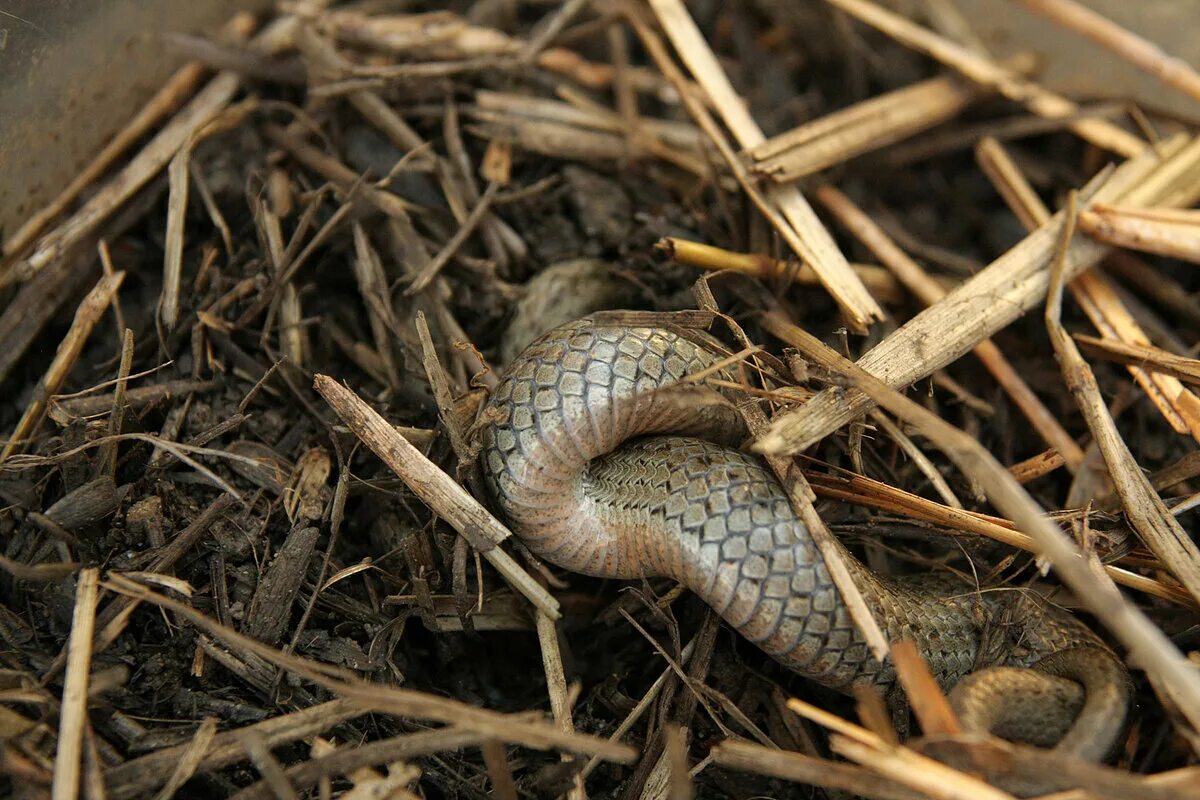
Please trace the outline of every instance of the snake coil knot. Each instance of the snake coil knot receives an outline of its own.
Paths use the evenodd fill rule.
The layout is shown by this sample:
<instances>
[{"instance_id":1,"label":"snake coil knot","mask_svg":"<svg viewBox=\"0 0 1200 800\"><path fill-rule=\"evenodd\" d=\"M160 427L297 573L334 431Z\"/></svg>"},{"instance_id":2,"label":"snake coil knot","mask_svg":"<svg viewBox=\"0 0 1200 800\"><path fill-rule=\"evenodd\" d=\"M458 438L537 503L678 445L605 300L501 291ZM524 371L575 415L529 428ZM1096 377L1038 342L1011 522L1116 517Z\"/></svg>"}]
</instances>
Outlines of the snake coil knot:
<instances>
[{"instance_id":1,"label":"snake coil knot","mask_svg":"<svg viewBox=\"0 0 1200 800\"><path fill-rule=\"evenodd\" d=\"M897 679L890 661L878 662L857 630L804 523L798 518L783 487L761 459L734 448L746 432L732 403L717 390L685 382L686 376L713 368L724 354L707 334L664 327L630 327L585 317L544 334L515 359L482 413L482 466L487 486L515 532L535 554L565 569L590 575L617 578L660 576L675 579L700 597L739 633L788 668L843 693L864 682L890 693ZM890 641L913 640L967 726L1097 759L1105 757L1120 733L1129 703L1129 682L1123 666L1089 629L1068 615L1023 593L978 591L940 579L890 579L873 573L846 551L841 553L866 603ZM1016 622L996 627L1002 617Z\"/></svg>"}]
</instances>

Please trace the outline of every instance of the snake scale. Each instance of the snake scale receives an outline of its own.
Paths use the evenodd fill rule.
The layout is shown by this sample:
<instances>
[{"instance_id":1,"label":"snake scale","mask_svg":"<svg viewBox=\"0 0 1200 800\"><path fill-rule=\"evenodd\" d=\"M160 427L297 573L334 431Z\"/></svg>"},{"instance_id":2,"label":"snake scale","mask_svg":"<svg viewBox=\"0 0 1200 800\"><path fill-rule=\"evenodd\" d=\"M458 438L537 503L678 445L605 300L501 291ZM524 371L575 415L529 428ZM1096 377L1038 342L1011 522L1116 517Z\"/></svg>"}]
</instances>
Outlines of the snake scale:
<instances>
[{"instance_id":1,"label":"snake scale","mask_svg":"<svg viewBox=\"0 0 1200 800\"><path fill-rule=\"evenodd\" d=\"M890 694L897 679L890 661L877 661L856 628L824 562L780 483L763 461L734 447L745 431L733 405L720 392L683 378L719 366L719 344L707 334L668 327L625 327L596 316L565 324L540 337L516 358L481 413L483 474L490 492L522 541L538 556L573 572L613 578L671 577L698 595L738 632L789 669L828 687L848 693L855 684L870 683ZM967 727L1100 760L1110 751L1123 726L1131 695L1124 667L1090 630L1066 613L1021 592L983 592L939 578L891 579L879 576L843 550L856 585L890 641L913 640Z\"/></svg>"}]
</instances>

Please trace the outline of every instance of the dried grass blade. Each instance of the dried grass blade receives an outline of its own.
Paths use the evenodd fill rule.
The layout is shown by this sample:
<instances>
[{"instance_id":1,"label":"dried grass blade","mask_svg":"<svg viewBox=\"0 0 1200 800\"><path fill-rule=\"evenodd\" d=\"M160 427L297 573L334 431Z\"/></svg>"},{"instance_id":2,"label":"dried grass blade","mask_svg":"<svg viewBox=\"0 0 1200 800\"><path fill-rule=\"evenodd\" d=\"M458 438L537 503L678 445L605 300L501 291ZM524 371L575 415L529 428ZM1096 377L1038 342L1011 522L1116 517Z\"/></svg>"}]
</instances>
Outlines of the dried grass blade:
<instances>
[{"instance_id":1,"label":"dried grass blade","mask_svg":"<svg viewBox=\"0 0 1200 800\"><path fill-rule=\"evenodd\" d=\"M1099 447L1130 524L1163 564L1191 593L1194 599L1200 600L1200 550L1163 502L1136 461L1118 430L1089 365L1083 359L1074 343L1060 323L1063 285L1062 265L1058 263L1050 285L1045 317L1047 329L1061 367L1064 379ZM1068 212L1074 212L1074 195Z\"/></svg>"},{"instance_id":2,"label":"dried grass blade","mask_svg":"<svg viewBox=\"0 0 1200 800\"><path fill-rule=\"evenodd\" d=\"M316 375L314 386L346 424L437 514L447 521L484 555L510 584L552 619L560 618L559 603L530 575L498 546L512 534L504 526L456 482L395 431L380 415L353 392L328 376Z\"/></svg>"},{"instance_id":3,"label":"dried grass blade","mask_svg":"<svg viewBox=\"0 0 1200 800\"><path fill-rule=\"evenodd\" d=\"M874 97L799 126L750 148L749 155L755 160L754 169L780 183L796 180L910 137L954 118L981 96L979 89L953 77L941 76Z\"/></svg>"},{"instance_id":4,"label":"dried grass blade","mask_svg":"<svg viewBox=\"0 0 1200 800\"><path fill-rule=\"evenodd\" d=\"M90 724L87 717L88 685L92 656L92 647L99 593L99 569L89 568L80 572L76 590L57 739L58 739L51 790L51 800L75 800L79 789L84 729Z\"/></svg>"},{"instance_id":5,"label":"dried grass blade","mask_svg":"<svg viewBox=\"0 0 1200 800\"><path fill-rule=\"evenodd\" d=\"M843 762L816 758L799 753L777 750L738 740L725 740L716 745L711 752L714 763L732 769L770 776L793 782L846 792L875 800L925 800L929 795L911 790L894 781L884 778L863 767Z\"/></svg>"},{"instance_id":6,"label":"dried grass blade","mask_svg":"<svg viewBox=\"0 0 1200 800\"><path fill-rule=\"evenodd\" d=\"M797 188L776 186L767 190L765 200L776 213L768 217L805 263L811 264L830 293L841 305L852 328L865 329L872 321L884 319L885 314L854 273L833 239ZM650 4L668 37L743 149L754 147L765 141L765 137L736 93L712 51L681 0L650 0ZM721 148L735 173L745 171L736 155ZM688 91L687 87L679 85L680 93Z\"/></svg>"},{"instance_id":7,"label":"dried grass blade","mask_svg":"<svg viewBox=\"0 0 1200 800\"><path fill-rule=\"evenodd\" d=\"M0 454L0 465L11 456L23 450L29 437L35 434L43 419L49 398L59 392L70 371L78 359L93 329L113 300L124 279L125 272L117 272L103 277L79 305L70 328L60 344L54 358L36 389L33 397Z\"/></svg>"},{"instance_id":8,"label":"dried grass blade","mask_svg":"<svg viewBox=\"0 0 1200 800\"><path fill-rule=\"evenodd\" d=\"M1151 341L1120 298L1113 283L1101 273L1085 272L1068 284L1072 294L1097 329L1108 339L1135 345L1148 345ZM983 140L977 150L977 160L1020 220L1031 229L1049 219L1050 213L1001 144L993 140ZM1131 374L1165 419L1177 433L1189 434L1200 441L1200 401L1175 378L1165 374L1152 374L1133 364L1130 368Z\"/></svg>"},{"instance_id":9,"label":"dried grass blade","mask_svg":"<svg viewBox=\"0 0 1200 800\"><path fill-rule=\"evenodd\" d=\"M942 368L1043 300L1048 282L1048 267L1055 251L1064 217L1061 212L964 284L893 332L860 359L859 365L891 386L902 387ZM757 451L768 453L794 453L802 450L841 427L871 405L857 390L825 389L802 407L775 418L767 434L754 444ZM1177 177L1200 162L1200 146L1192 147L1182 139L1163 144L1167 151L1161 162L1157 152L1148 151L1090 182L1084 193L1095 192L1095 201L1137 197L1139 204L1155 201L1157 192L1171 191ZM1070 277L1080 274L1100 260L1108 249L1087 237L1077 237L1071 244L1068 263ZM1200 183L1194 184L1191 191L1200 193Z\"/></svg>"},{"instance_id":10,"label":"dried grass blade","mask_svg":"<svg viewBox=\"0 0 1200 800\"><path fill-rule=\"evenodd\" d=\"M946 296L946 290L906 253L861 209L833 186L822 186L814 195L853 234L926 306L933 305ZM1083 451L1021 377L999 348L989 338L976 345L974 353L1004 389L1047 444L1059 452L1073 473L1083 460Z\"/></svg>"},{"instance_id":11,"label":"dried grass blade","mask_svg":"<svg viewBox=\"0 0 1200 800\"><path fill-rule=\"evenodd\" d=\"M829 4L878 29L906 46L927 54L979 84L990 87L1011 100L1025 105L1031 112L1050 119L1069 117L1078 112L1080 107L1069 100L1025 79L1015 72L868 0L825 0ZM1095 119L1081 119L1068 125L1076 134L1100 148L1131 158L1148 148L1145 142L1107 121Z\"/></svg>"},{"instance_id":12,"label":"dried grass blade","mask_svg":"<svg viewBox=\"0 0 1200 800\"><path fill-rule=\"evenodd\" d=\"M776 330L787 332L786 340L814 360L849 376L871 399L922 434L946 454L964 473L976 479L994 505L1035 541L1060 578L1129 651L1134 662L1160 681L1193 728L1200 728L1200 676L1160 628L1122 594L1095 561L1088 560L1071 539L1044 516L1040 507L1001 464L975 439L904 396L774 312Z\"/></svg>"},{"instance_id":13,"label":"dried grass blade","mask_svg":"<svg viewBox=\"0 0 1200 800\"><path fill-rule=\"evenodd\" d=\"M1111 245L1179 259L1200 264L1200 212L1178 212L1124 208L1111 206L1097 206L1080 215L1079 224L1083 231Z\"/></svg>"}]
</instances>

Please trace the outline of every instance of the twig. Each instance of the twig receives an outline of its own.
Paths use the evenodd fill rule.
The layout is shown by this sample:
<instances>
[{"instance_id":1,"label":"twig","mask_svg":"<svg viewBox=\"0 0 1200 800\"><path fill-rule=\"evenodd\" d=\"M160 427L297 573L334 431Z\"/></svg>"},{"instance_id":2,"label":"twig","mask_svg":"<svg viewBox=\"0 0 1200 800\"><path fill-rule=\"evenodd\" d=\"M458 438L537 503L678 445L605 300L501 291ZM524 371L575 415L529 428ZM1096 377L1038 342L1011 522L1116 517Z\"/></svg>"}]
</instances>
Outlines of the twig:
<instances>
[{"instance_id":1,"label":"twig","mask_svg":"<svg viewBox=\"0 0 1200 800\"><path fill-rule=\"evenodd\" d=\"M760 253L740 253L675 237L663 237L655 245L669 257L681 263L709 270L729 270L767 280L789 280L801 285L820 285L820 278L810 265L779 260ZM889 270L875 265L851 263L851 267L872 295L882 302L900 302L904 296L903 287Z\"/></svg>"},{"instance_id":2,"label":"twig","mask_svg":"<svg viewBox=\"0 0 1200 800\"><path fill-rule=\"evenodd\" d=\"M190 140L173 157L168 168L169 190L164 253L164 276L159 308L163 326L168 331L173 330L178 320L184 244L184 227L188 202L191 148Z\"/></svg>"},{"instance_id":3,"label":"twig","mask_svg":"<svg viewBox=\"0 0 1200 800\"><path fill-rule=\"evenodd\" d=\"M74 800L78 794L84 729L89 725L87 717L88 685L92 654L92 643L99 592L99 569L89 568L80 572L76 591L59 723L58 740L51 793L52 800Z\"/></svg>"},{"instance_id":4,"label":"twig","mask_svg":"<svg viewBox=\"0 0 1200 800\"><path fill-rule=\"evenodd\" d=\"M540 610L536 614L536 627L552 714L558 725L564 732L571 733L575 730L564 668L558 640L558 632L555 620ZM586 800L582 775L577 773L574 777L574 786L568 794L569 800ZM570 761L572 757L564 755L563 761Z\"/></svg>"},{"instance_id":5,"label":"twig","mask_svg":"<svg viewBox=\"0 0 1200 800\"><path fill-rule=\"evenodd\" d=\"M1100 338L1081 334L1074 334L1073 338L1080 346L1091 354L1116 363L1139 366L1145 369L1168 374L1194 385L1200 385L1200 360L1184 357L1150 345L1129 344L1118 340Z\"/></svg>"},{"instance_id":6,"label":"twig","mask_svg":"<svg viewBox=\"0 0 1200 800\"><path fill-rule=\"evenodd\" d=\"M412 283L405 291L405 295L411 296L424 290L450 260L455 256L490 210L491 203L500 187L499 183L491 182L460 227L434 258L424 265L414 278Z\"/></svg>"},{"instance_id":7,"label":"twig","mask_svg":"<svg viewBox=\"0 0 1200 800\"><path fill-rule=\"evenodd\" d=\"M957 116L982 95L978 88L950 76L940 76L877 96L811 121L771 138L749 149L749 155L755 160L754 169L778 182L796 180L911 137Z\"/></svg>"},{"instance_id":8,"label":"twig","mask_svg":"<svg viewBox=\"0 0 1200 800\"><path fill-rule=\"evenodd\" d=\"M793 782L837 790L876 800L924 800L928 795L911 790L892 780L884 778L861 766L768 748L748 742L725 739L710 751L715 763L728 768L770 776Z\"/></svg>"},{"instance_id":9,"label":"twig","mask_svg":"<svg viewBox=\"0 0 1200 800\"><path fill-rule=\"evenodd\" d=\"M126 328L122 338L121 359L115 389L113 393L107 434L111 437L120 435L125 413L125 396L134 353L134 339L133 332ZM118 441L114 437L110 443L103 446L97 456L97 466L99 474L107 474L115 480L116 474L118 447Z\"/></svg>"},{"instance_id":10,"label":"twig","mask_svg":"<svg viewBox=\"0 0 1200 800\"><path fill-rule=\"evenodd\" d=\"M536 748L557 748L586 754L599 753L611 760L627 763L637 755L633 748L582 734L566 734L552 723L522 715L510 715L475 707L466 703L415 690L395 688L361 679L347 669L284 653L221 625L185 604L148 589L120 575L112 575L105 583L105 587L124 595L157 605L184 619L239 652L253 654L348 699L365 708L388 714L434 720L457 726L483 736Z\"/></svg>"},{"instance_id":11,"label":"twig","mask_svg":"<svg viewBox=\"0 0 1200 800\"><path fill-rule=\"evenodd\" d=\"M105 775L111 800L129 800L144 796L174 773L176 767L193 753L193 743L159 749L110 768ZM249 725L244 729L254 729L272 747L307 738L369 712L351 701L339 699ZM203 774L239 761L245 756L237 737L239 728L215 735L200 754L192 774Z\"/></svg>"},{"instance_id":12,"label":"twig","mask_svg":"<svg viewBox=\"0 0 1200 800\"><path fill-rule=\"evenodd\" d=\"M433 511L446 520L482 554L512 586L552 619L560 618L559 603L498 545L512 534L456 482L402 437L376 412L353 392L326 375L316 375L314 383L315 388L343 420Z\"/></svg>"},{"instance_id":13,"label":"twig","mask_svg":"<svg viewBox=\"0 0 1200 800\"><path fill-rule=\"evenodd\" d=\"M485 741L486 737L472 730L452 726L440 729L404 734L363 744L345 746L282 770L280 775L291 786L306 789L325 779L352 773L359 769L377 764L388 764L442 752L459 750ZM231 800L274 800L280 796L264 781L245 788L231 796ZM388 795L402 799L404 794Z\"/></svg>"},{"instance_id":14,"label":"twig","mask_svg":"<svg viewBox=\"0 0 1200 800\"><path fill-rule=\"evenodd\" d=\"M184 783L191 779L202 762L216 735L217 729L217 717L209 716L199 725L190 743L188 743L166 782L154 796L154 800L171 800Z\"/></svg>"},{"instance_id":15,"label":"twig","mask_svg":"<svg viewBox=\"0 0 1200 800\"><path fill-rule=\"evenodd\" d=\"M1188 261L1192 263L1200 263L1200 212L1151 209L1132 209L1101 205L1081 214L1079 224L1081 229L1109 244Z\"/></svg>"},{"instance_id":16,"label":"twig","mask_svg":"<svg viewBox=\"0 0 1200 800\"><path fill-rule=\"evenodd\" d=\"M29 437L34 435L41 423L50 397L59 391L80 355L93 329L103 315L123 282L125 273L118 272L111 275L103 277L79 305L72 324L59 346L54 358L35 390L33 397L0 454L0 464L4 463L10 456L23 450Z\"/></svg>"},{"instance_id":17,"label":"twig","mask_svg":"<svg viewBox=\"0 0 1200 800\"><path fill-rule=\"evenodd\" d=\"M1163 502L1134 458L1120 434L1097 385L1094 375L1060 322L1063 285L1061 260L1056 264L1050 285L1045 315L1047 329L1065 380L1103 455L1111 479L1121 499L1127 518L1142 540L1156 554L1163 565L1200 601L1200 551ZM1068 212L1074 212L1074 195L1072 195ZM1068 237L1071 230L1069 225L1063 236Z\"/></svg>"},{"instance_id":18,"label":"twig","mask_svg":"<svg viewBox=\"0 0 1200 800\"><path fill-rule=\"evenodd\" d=\"M518 54L518 59L525 64L532 63L537 57L561 32L580 11L587 6L590 0L566 0L559 8L549 14L537 24L534 34Z\"/></svg>"}]
</instances>

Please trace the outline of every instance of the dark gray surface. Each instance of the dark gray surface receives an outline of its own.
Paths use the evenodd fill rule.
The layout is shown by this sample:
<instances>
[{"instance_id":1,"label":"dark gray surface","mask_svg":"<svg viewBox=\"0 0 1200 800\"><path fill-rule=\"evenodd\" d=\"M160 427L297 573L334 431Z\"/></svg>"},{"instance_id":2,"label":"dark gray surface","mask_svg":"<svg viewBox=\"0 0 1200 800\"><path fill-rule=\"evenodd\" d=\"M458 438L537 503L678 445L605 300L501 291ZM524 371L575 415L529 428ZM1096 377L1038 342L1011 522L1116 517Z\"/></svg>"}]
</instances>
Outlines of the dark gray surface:
<instances>
[{"instance_id":1,"label":"dark gray surface","mask_svg":"<svg viewBox=\"0 0 1200 800\"><path fill-rule=\"evenodd\" d=\"M1133 99L1146 107L1179 116L1190 122L1200 121L1200 103L1077 34L1063 29L1048 19L1027 10L1013 0L955 0L955 4L993 55L1008 56L1021 51L1033 51L1046 67L1039 79L1048 87L1077 98ZM1166 52L1200 68L1200 0L1084 0L1084 4L1130 30L1154 42Z\"/></svg>"},{"instance_id":2,"label":"dark gray surface","mask_svg":"<svg viewBox=\"0 0 1200 800\"><path fill-rule=\"evenodd\" d=\"M194 31L218 26L238 11L267 7L269 0L0 0L0 176L0 236L11 233L23 219L53 196L161 84L181 60L166 53L156 37L162 31Z\"/></svg>"}]
</instances>

